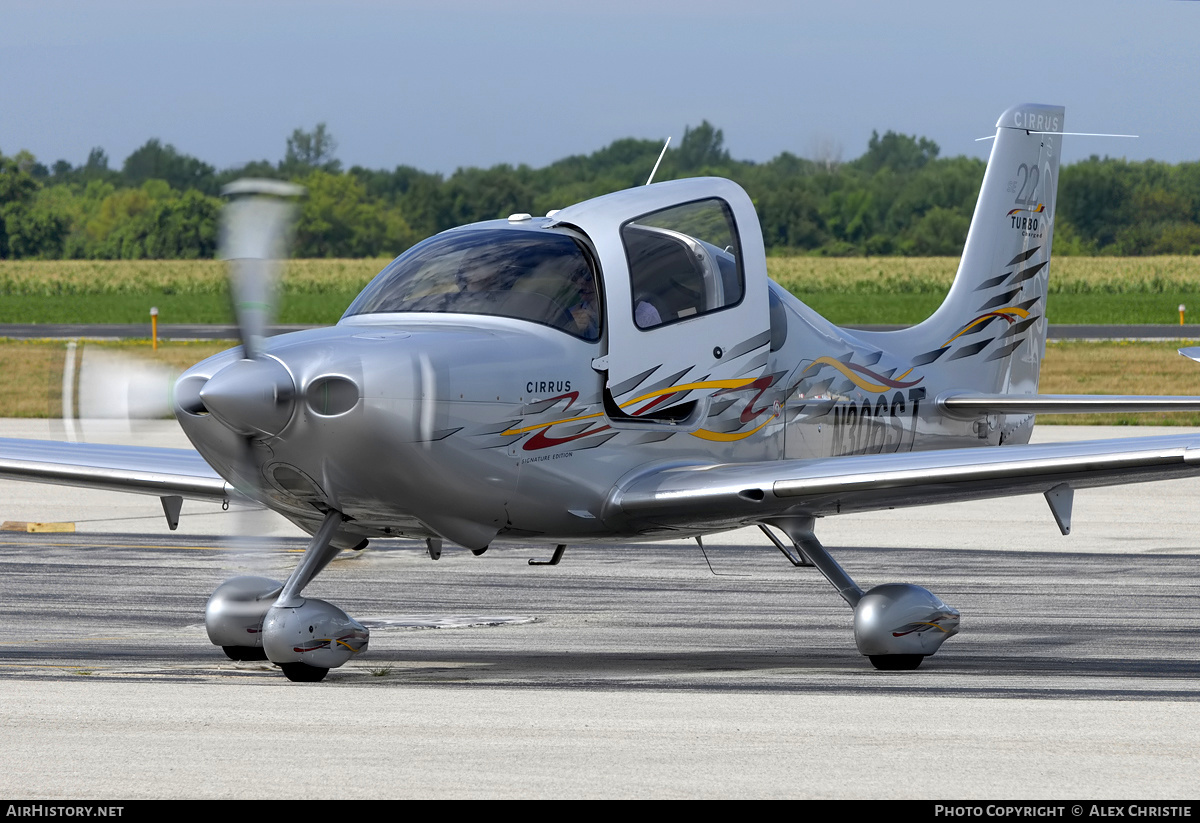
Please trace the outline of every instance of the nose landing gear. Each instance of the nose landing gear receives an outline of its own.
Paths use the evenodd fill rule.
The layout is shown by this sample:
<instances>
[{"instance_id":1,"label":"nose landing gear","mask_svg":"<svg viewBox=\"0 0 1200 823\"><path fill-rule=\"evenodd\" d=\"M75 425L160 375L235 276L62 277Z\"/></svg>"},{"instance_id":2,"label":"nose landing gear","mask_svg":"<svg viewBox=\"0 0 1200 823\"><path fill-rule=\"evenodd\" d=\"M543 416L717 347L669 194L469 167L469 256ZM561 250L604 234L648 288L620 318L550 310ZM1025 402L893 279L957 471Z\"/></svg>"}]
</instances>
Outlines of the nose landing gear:
<instances>
[{"instance_id":1,"label":"nose landing gear","mask_svg":"<svg viewBox=\"0 0 1200 823\"><path fill-rule=\"evenodd\" d=\"M241 577L232 579L217 589L206 608L206 627L211 642L223 647L227 655L236 660L266 659L278 665L289 680L296 682L319 682L333 668L343 665L349 658L366 650L369 642L369 631L339 608L323 600L302 598L299 593L340 551L331 543L338 528L346 519L340 512L331 510L310 542L299 565L283 585L263 577Z\"/></svg>"}]
</instances>

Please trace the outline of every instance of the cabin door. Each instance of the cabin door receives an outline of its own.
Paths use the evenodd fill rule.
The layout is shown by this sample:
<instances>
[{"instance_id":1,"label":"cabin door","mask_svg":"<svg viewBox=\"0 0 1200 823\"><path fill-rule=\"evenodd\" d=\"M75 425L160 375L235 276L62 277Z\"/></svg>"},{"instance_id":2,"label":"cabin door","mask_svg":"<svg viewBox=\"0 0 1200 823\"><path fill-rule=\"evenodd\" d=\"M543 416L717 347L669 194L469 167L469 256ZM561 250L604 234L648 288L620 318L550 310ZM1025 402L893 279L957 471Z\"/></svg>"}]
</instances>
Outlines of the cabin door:
<instances>
[{"instance_id":1,"label":"cabin door","mask_svg":"<svg viewBox=\"0 0 1200 823\"><path fill-rule=\"evenodd\" d=\"M698 427L706 417L712 396L751 384L764 373L769 352L770 327L765 253L756 214L746 192L730 181L711 179L679 181L630 191L651 193L621 220L589 235L597 249L603 270L607 353L593 364L606 375L605 410L610 423L617 427Z\"/></svg>"}]
</instances>

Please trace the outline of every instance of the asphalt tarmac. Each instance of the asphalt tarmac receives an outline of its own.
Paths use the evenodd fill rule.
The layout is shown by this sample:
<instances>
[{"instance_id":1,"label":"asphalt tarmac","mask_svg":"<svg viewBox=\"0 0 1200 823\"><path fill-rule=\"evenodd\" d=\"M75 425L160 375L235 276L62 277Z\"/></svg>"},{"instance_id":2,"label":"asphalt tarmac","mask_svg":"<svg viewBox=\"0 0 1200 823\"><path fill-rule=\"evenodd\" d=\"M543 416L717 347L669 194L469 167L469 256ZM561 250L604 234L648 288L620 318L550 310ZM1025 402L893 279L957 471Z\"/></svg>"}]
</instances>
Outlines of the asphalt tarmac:
<instances>
[{"instance_id":1,"label":"asphalt tarmac","mask_svg":"<svg viewBox=\"0 0 1200 823\"><path fill-rule=\"evenodd\" d=\"M244 515L185 507L179 533L168 533L155 499L3 483L2 519L54 519L79 508L76 535L0 533L0 796L49 798L226 797L790 797L988 799L1195 798L1200 792L1196 753L1200 735L1200 553L1197 544L1199 479L1077 493L1072 536L1060 537L1043 500L1030 498L826 519L817 534L863 587L896 580L923 584L963 612L963 630L915 672L877 673L854 649L850 611L816 570L791 567L759 533L747 530L695 542L570 547L557 567L529 567L527 558L549 556L548 547L501 546L480 557L449 547L436 563L416 543L386 542L337 558L306 591L337 604L372 628L371 649L318 684L291 684L268 664L230 662L206 640L201 617L208 593L231 575L251 573L285 578L305 541L283 528L264 542L235 537L248 526ZM1043 440L1112 436L1114 431L1044 427ZM37 424L0 424L4 436L38 436ZM165 428L128 436L166 444L175 436Z\"/></svg>"}]
</instances>

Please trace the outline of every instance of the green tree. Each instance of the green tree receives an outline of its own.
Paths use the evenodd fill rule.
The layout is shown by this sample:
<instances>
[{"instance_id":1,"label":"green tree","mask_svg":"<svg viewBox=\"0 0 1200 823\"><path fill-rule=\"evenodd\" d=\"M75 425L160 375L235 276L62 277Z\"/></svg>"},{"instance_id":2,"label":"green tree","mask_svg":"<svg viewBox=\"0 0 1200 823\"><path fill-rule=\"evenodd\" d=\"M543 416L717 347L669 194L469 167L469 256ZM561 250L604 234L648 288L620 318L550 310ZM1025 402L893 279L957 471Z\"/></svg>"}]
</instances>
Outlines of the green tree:
<instances>
[{"instance_id":1,"label":"green tree","mask_svg":"<svg viewBox=\"0 0 1200 823\"><path fill-rule=\"evenodd\" d=\"M222 203L219 199L208 196L197 190L189 190L180 197L158 202L147 222L148 228L143 243L147 257L162 259L193 259L214 257L217 250L218 226Z\"/></svg>"},{"instance_id":2,"label":"green tree","mask_svg":"<svg viewBox=\"0 0 1200 823\"><path fill-rule=\"evenodd\" d=\"M826 201L821 211L821 215L832 237L848 245L839 246L834 251L839 254L853 253L861 248L866 239L873 234L878 221L876 204L870 191L862 189L853 189L834 192Z\"/></svg>"},{"instance_id":3,"label":"green tree","mask_svg":"<svg viewBox=\"0 0 1200 823\"><path fill-rule=\"evenodd\" d=\"M770 188L755 200L765 243L768 247L795 250L813 250L822 246L829 238L820 210L819 199L802 178L793 178L778 186Z\"/></svg>"},{"instance_id":4,"label":"green tree","mask_svg":"<svg viewBox=\"0 0 1200 823\"><path fill-rule=\"evenodd\" d=\"M165 180L171 187L179 191L196 189L207 194L215 194L217 183L213 167L191 156L179 153L172 144L163 145L157 138L148 141L126 158L121 172L130 185L139 186L151 179Z\"/></svg>"},{"instance_id":5,"label":"green tree","mask_svg":"<svg viewBox=\"0 0 1200 823\"><path fill-rule=\"evenodd\" d=\"M1133 215L1130 206L1132 188L1125 161L1118 161L1093 155L1088 160L1070 165L1061 170L1057 206L1058 216L1068 222L1081 239L1098 251L1113 244L1119 232L1133 221Z\"/></svg>"},{"instance_id":6,"label":"green tree","mask_svg":"<svg viewBox=\"0 0 1200 823\"><path fill-rule=\"evenodd\" d=\"M27 170L23 170L17 159L0 155L0 259L18 255L10 246L11 232L15 231L19 234L27 218L27 211L34 194L39 189L39 183ZM17 247L24 248L22 243Z\"/></svg>"},{"instance_id":7,"label":"green tree","mask_svg":"<svg viewBox=\"0 0 1200 823\"><path fill-rule=\"evenodd\" d=\"M6 208L4 212L5 233L7 237L8 256L12 258L41 258L56 259L61 257L64 243L70 227L67 217L38 203L25 208L18 207Z\"/></svg>"},{"instance_id":8,"label":"green tree","mask_svg":"<svg viewBox=\"0 0 1200 823\"><path fill-rule=\"evenodd\" d=\"M688 173L695 173L704 169L725 166L730 163L729 153L724 147L723 131L716 128L705 119L695 128L687 127L677 149L674 153L672 167L677 170Z\"/></svg>"},{"instance_id":9,"label":"green tree","mask_svg":"<svg viewBox=\"0 0 1200 823\"><path fill-rule=\"evenodd\" d=\"M86 162L78 171L78 177L85 183L94 180L113 180L118 177L117 173L109 168L109 160L105 151L99 147L94 147L90 151Z\"/></svg>"},{"instance_id":10,"label":"green tree","mask_svg":"<svg viewBox=\"0 0 1200 823\"><path fill-rule=\"evenodd\" d=\"M216 174L216 187L218 191L227 184L243 178L276 179L287 179L288 175L281 171L279 166L265 159L256 161L251 161L239 166L232 167L221 171Z\"/></svg>"},{"instance_id":11,"label":"green tree","mask_svg":"<svg viewBox=\"0 0 1200 823\"><path fill-rule=\"evenodd\" d=\"M334 174L317 169L301 181L308 193L302 202L297 226L295 252L296 257L351 257L394 256L418 240L398 211L367 201L365 187L357 178L348 174Z\"/></svg>"},{"instance_id":12,"label":"green tree","mask_svg":"<svg viewBox=\"0 0 1200 823\"><path fill-rule=\"evenodd\" d=\"M341 171L341 162L335 158L338 143L327 129L325 122L320 122L311 133L297 128L287 140L285 156L279 170L290 176L304 175L314 170L319 170L334 174Z\"/></svg>"},{"instance_id":13,"label":"green tree","mask_svg":"<svg viewBox=\"0 0 1200 823\"><path fill-rule=\"evenodd\" d=\"M469 168L457 170L445 183L446 216L450 226L503 217L513 213L530 212L534 205L535 189L530 180L530 170L525 167L514 168L507 165L500 165L487 169Z\"/></svg>"},{"instance_id":14,"label":"green tree","mask_svg":"<svg viewBox=\"0 0 1200 823\"><path fill-rule=\"evenodd\" d=\"M390 208L395 208L417 237L423 238L453 225L449 217L442 175L422 171L410 166L397 166L393 171L371 170L356 166L348 173L360 181L364 187L368 198L381 201Z\"/></svg>"},{"instance_id":15,"label":"green tree","mask_svg":"<svg viewBox=\"0 0 1200 823\"><path fill-rule=\"evenodd\" d=\"M870 174L886 168L896 171L909 171L921 168L937 157L939 150L938 144L926 138L919 138L888 131L881 138L877 131L873 131L865 154L855 162L856 166Z\"/></svg>"},{"instance_id":16,"label":"green tree","mask_svg":"<svg viewBox=\"0 0 1200 823\"><path fill-rule=\"evenodd\" d=\"M927 212L913 228L910 234L901 241L899 248L903 253L920 256L959 256L962 252L970 222L970 218L956 211L940 207L934 207Z\"/></svg>"}]
</instances>

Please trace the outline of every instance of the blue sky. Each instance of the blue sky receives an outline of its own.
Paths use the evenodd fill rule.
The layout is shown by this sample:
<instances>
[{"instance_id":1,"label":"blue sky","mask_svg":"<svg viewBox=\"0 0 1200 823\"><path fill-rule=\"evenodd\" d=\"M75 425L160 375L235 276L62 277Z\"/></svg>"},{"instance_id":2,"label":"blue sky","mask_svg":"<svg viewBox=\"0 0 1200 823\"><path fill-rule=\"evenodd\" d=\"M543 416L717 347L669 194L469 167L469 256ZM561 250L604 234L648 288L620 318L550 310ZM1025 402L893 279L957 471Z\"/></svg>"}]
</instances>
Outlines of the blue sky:
<instances>
[{"instance_id":1,"label":"blue sky","mask_svg":"<svg viewBox=\"0 0 1200 823\"><path fill-rule=\"evenodd\" d=\"M1136 133L1139 139L1068 138L1063 149L1066 162L1095 154L1169 161L1200 160L1200 2L1177 0L1041 0L1035 3L800 1L686 2L541 0L503 3L280 0L0 0L0 150L9 155L24 147L48 164L60 158L82 164L92 146L104 147L114 167L152 136L221 168L256 159L279 160L291 130L324 121L337 139L342 162L389 169L401 163L436 172L506 162L541 166L566 155L591 152L622 136L664 139L706 119L722 129L733 156L761 162L785 150L805 156L832 151L848 160L862 153L873 128L933 138L947 155L987 153L974 138L990 134L1001 111L1018 102L1065 104L1068 131Z\"/></svg>"}]
</instances>

